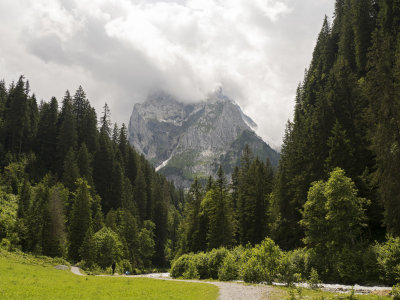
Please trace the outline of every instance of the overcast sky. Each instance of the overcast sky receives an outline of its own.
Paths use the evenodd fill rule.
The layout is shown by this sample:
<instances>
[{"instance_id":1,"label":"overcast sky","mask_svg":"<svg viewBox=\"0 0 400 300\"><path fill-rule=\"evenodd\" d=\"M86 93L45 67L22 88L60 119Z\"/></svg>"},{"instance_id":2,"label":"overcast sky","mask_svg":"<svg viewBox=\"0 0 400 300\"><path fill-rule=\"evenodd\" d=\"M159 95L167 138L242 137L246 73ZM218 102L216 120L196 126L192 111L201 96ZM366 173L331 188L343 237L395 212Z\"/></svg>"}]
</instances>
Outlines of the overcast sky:
<instances>
[{"instance_id":1,"label":"overcast sky","mask_svg":"<svg viewBox=\"0 0 400 300\"><path fill-rule=\"evenodd\" d=\"M85 0L0 0L0 77L10 83L24 73L38 99L47 101L54 95L60 101L68 88L73 94L80 84L99 114L105 101L111 108L112 121L128 123L134 103L143 101L149 91L160 89L167 91L185 102L193 102L203 98L210 92L221 86L226 94L237 102L242 108L259 126L258 133L267 142L276 147L280 147L286 122L292 116L296 88L310 62L313 48L325 14L331 18L335 0Z\"/></svg>"}]
</instances>

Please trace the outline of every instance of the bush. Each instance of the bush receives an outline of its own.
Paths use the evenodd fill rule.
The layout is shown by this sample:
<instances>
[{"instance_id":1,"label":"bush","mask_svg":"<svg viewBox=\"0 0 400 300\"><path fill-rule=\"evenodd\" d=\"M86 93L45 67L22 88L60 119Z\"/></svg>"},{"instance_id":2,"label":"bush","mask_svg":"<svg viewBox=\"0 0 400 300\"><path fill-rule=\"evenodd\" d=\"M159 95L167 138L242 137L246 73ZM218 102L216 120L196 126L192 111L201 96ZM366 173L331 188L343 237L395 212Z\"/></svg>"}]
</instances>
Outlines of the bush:
<instances>
[{"instance_id":1,"label":"bush","mask_svg":"<svg viewBox=\"0 0 400 300\"><path fill-rule=\"evenodd\" d=\"M254 255L246 262L245 262L241 271L241 276L245 282L254 283L259 283L263 281L265 276L263 276L263 268L260 263L256 255Z\"/></svg>"},{"instance_id":2,"label":"bush","mask_svg":"<svg viewBox=\"0 0 400 300\"><path fill-rule=\"evenodd\" d=\"M392 287L392 291L391 293L392 297L396 300L400 300L400 284L398 284Z\"/></svg>"},{"instance_id":3,"label":"bush","mask_svg":"<svg viewBox=\"0 0 400 300\"><path fill-rule=\"evenodd\" d=\"M377 250L375 245L370 245L367 249L363 251L362 257L363 261L364 275L363 281L372 284L378 284L379 282L379 268L377 260L377 254L376 250Z\"/></svg>"},{"instance_id":4,"label":"bush","mask_svg":"<svg viewBox=\"0 0 400 300\"><path fill-rule=\"evenodd\" d=\"M7 251L10 251L11 249L11 242L6 238L4 238L1 240L0 247L3 249Z\"/></svg>"},{"instance_id":5,"label":"bush","mask_svg":"<svg viewBox=\"0 0 400 300\"><path fill-rule=\"evenodd\" d=\"M218 274L219 270L222 265L224 259L229 252L226 248L221 248L217 249L214 249L210 252L208 254L208 272L209 277L214 279L218 279Z\"/></svg>"},{"instance_id":6,"label":"bush","mask_svg":"<svg viewBox=\"0 0 400 300\"><path fill-rule=\"evenodd\" d=\"M283 256L280 262L279 270L279 274L278 277L280 281L284 283L288 286L292 286L294 282L302 280L301 279L301 271L298 270L298 266L296 264L297 261L294 259L298 258L296 255L297 253L293 251L289 251L291 252L286 252Z\"/></svg>"},{"instance_id":7,"label":"bush","mask_svg":"<svg viewBox=\"0 0 400 300\"><path fill-rule=\"evenodd\" d=\"M182 277L184 273L187 269L188 268L190 259L193 254L184 254L177 259L172 262L172 267L171 265L170 273L171 277L175 278Z\"/></svg>"},{"instance_id":8,"label":"bush","mask_svg":"<svg viewBox=\"0 0 400 300\"><path fill-rule=\"evenodd\" d=\"M335 267L339 276L341 282L354 284L361 281L365 280L362 268L363 266L363 253L364 251L360 245L358 246L353 246L352 248L344 247L338 254L337 262Z\"/></svg>"},{"instance_id":9,"label":"bush","mask_svg":"<svg viewBox=\"0 0 400 300\"><path fill-rule=\"evenodd\" d=\"M130 273L132 273L132 268L131 264L128 259L124 259L117 263L117 269L120 274L124 274L127 270Z\"/></svg>"},{"instance_id":10,"label":"bush","mask_svg":"<svg viewBox=\"0 0 400 300\"><path fill-rule=\"evenodd\" d=\"M254 283L263 282L271 283L277 277L282 255L282 251L271 239L267 238L262 241L261 245L257 245L252 249L248 249L249 252L244 254L244 257L249 257L248 261L243 261L243 266L241 272L242 277L246 282L250 282Z\"/></svg>"},{"instance_id":11,"label":"bush","mask_svg":"<svg viewBox=\"0 0 400 300\"><path fill-rule=\"evenodd\" d=\"M232 253L228 253L225 257L221 266L218 273L218 279L222 281L224 281L237 280L239 276L239 266L238 262L235 257Z\"/></svg>"},{"instance_id":12,"label":"bush","mask_svg":"<svg viewBox=\"0 0 400 300\"><path fill-rule=\"evenodd\" d=\"M188 264L185 272L184 272L182 277L185 279L199 279L200 277L195 264L193 257L192 258L192 259L188 261Z\"/></svg>"},{"instance_id":13,"label":"bush","mask_svg":"<svg viewBox=\"0 0 400 300\"><path fill-rule=\"evenodd\" d=\"M200 279L206 279L210 278L208 266L208 256L206 253L202 252L200 252L193 257L193 260L195 265Z\"/></svg>"},{"instance_id":14,"label":"bush","mask_svg":"<svg viewBox=\"0 0 400 300\"><path fill-rule=\"evenodd\" d=\"M387 240L384 244L380 245L376 245L377 259L378 265L380 269L381 276L381 280L388 284L394 284L400 280L400 238L396 238L389 236Z\"/></svg>"},{"instance_id":15,"label":"bush","mask_svg":"<svg viewBox=\"0 0 400 300\"><path fill-rule=\"evenodd\" d=\"M321 282L319 278L318 272L313 268L312 268L310 273L310 277L308 281L308 284L311 289L318 289L320 286Z\"/></svg>"}]
</instances>

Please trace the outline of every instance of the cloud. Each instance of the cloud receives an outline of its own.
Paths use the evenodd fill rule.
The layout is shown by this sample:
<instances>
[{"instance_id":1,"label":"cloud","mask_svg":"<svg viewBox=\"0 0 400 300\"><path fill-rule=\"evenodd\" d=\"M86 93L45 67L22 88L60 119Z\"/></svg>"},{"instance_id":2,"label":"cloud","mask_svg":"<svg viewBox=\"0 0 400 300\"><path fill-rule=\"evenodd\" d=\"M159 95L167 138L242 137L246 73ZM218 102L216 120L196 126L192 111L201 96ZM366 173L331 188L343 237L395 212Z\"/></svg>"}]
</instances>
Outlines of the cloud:
<instances>
[{"instance_id":1,"label":"cloud","mask_svg":"<svg viewBox=\"0 0 400 300\"><path fill-rule=\"evenodd\" d=\"M259 134L276 148L280 145L286 121L291 117L297 83L302 79L304 68L308 66L315 40L325 14L333 12L333 1L329 0L155 0L93 0L89 1L69 0L34 0L6 0L0 2L0 34L1 38L0 57L0 67L6 80L15 80L21 72L31 81L32 89L41 97L47 100L54 95L61 98L67 88L74 90L81 84L99 113L105 101L109 103L114 121L127 122L134 103L143 100L149 91L160 88L187 102L197 101L220 85L259 125Z\"/></svg>"}]
</instances>

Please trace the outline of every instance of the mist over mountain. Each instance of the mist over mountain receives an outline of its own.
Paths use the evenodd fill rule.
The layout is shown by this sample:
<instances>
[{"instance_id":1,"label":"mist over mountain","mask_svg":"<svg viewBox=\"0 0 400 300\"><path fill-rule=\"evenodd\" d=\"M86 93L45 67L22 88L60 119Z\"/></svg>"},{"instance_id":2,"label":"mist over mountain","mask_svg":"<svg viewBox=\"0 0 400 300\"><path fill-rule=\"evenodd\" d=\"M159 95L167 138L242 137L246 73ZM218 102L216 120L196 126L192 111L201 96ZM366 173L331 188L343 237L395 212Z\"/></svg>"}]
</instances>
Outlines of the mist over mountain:
<instances>
[{"instance_id":1,"label":"mist over mountain","mask_svg":"<svg viewBox=\"0 0 400 300\"><path fill-rule=\"evenodd\" d=\"M192 104L184 104L165 92L158 91L150 94L145 102L135 104L131 116L128 131L129 142L153 164L159 172L165 175L177 185L185 187L189 186L194 178L205 179L209 176L214 176L220 163L229 178L235 166L239 164L242 151L247 143L255 155L264 160L268 158L275 167L278 163L279 154L263 141L254 131L257 126L254 121L243 113L240 107L231 99L224 95L221 88L200 102Z\"/></svg>"}]
</instances>

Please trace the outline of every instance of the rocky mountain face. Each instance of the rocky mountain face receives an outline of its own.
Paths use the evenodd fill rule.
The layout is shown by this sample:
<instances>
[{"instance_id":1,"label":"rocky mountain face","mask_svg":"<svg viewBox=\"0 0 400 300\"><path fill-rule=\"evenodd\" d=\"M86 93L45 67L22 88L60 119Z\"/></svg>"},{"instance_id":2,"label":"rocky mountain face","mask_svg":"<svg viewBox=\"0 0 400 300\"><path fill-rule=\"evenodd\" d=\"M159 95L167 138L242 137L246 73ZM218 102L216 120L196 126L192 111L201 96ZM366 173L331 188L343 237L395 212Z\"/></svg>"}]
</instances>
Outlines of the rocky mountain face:
<instances>
[{"instance_id":1,"label":"rocky mountain face","mask_svg":"<svg viewBox=\"0 0 400 300\"><path fill-rule=\"evenodd\" d=\"M177 186L188 187L194 178L205 179L216 174L219 164L222 164L225 173L230 176L235 166L239 164L242 151L247 143L254 153L263 160L269 158L272 164L277 166L279 158L279 154L271 148L259 137L255 133L253 129L257 126L250 118L243 113L238 105L219 91L209 95L203 102L192 104L184 104L179 102L170 95L160 92L151 94L144 103L135 103L131 117L128 130L129 140L136 150L144 154L147 159L155 166L157 170L169 179L174 181Z\"/></svg>"}]
</instances>

